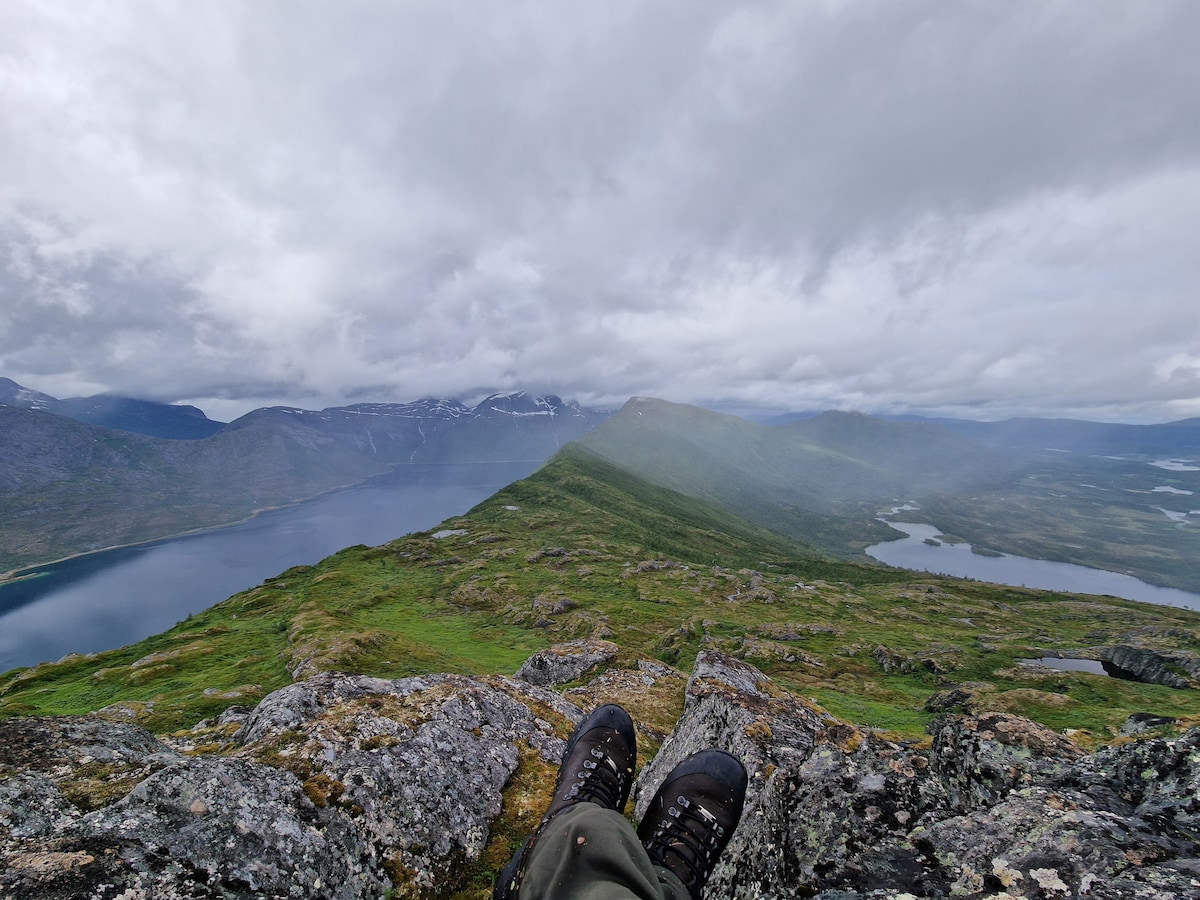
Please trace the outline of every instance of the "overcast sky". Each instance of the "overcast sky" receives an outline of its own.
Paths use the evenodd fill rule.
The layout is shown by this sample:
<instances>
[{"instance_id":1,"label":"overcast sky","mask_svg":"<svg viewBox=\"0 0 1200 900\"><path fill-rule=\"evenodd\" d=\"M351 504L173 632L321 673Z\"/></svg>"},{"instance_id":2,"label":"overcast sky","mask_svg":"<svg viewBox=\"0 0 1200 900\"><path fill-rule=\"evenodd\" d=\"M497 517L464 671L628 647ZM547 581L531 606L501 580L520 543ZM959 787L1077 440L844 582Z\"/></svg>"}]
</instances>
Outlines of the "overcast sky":
<instances>
[{"instance_id":1,"label":"overcast sky","mask_svg":"<svg viewBox=\"0 0 1200 900\"><path fill-rule=\"evenodd\" d=\"M612 407L639 394L727 409L923 411L993 419L1022 413L1157 422L1200 414L1200 3L1115 0L796 2L452 2L113 2L5 0L0 6L0 374L57 397L107 392L194 403L223 420L262 404L324 405L527 389Z\"/></svg>"}]
</instances>

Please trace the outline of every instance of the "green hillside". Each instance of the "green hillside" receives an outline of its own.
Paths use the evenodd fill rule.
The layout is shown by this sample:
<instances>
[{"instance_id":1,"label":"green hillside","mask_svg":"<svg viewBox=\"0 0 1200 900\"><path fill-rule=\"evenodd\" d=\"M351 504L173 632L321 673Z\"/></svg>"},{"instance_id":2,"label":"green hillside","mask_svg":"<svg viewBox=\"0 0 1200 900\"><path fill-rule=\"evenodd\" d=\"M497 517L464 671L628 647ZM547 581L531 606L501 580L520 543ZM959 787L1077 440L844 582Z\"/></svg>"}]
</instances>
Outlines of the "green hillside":
<instances>
[{"instance_id":1,"label":"green hillside","mask_svg":"<svg viewBox=\"0 0 1200 900\"><path fill-rule=\"evenodd\" d=\"M879 511L904 500L920 507L905 513L905 520L928 523L981 549L1108 569L1155 583L1200 593L1200 514L1195 509L1200 491L1200 470L1195 465L1165 469L1160 465L1165 433L1189 434L1190 428L1125 428L1119 431L1124 456L1078 450L985 446L934 422L893 422L861 414L833 412L779 426L765 426L681 404L638 398L579 441L609 461L652 482L707 501L842 558L860 558L863 547L898 535L876 520ZM1062 428L1050 427L1047 436L1061 436Z\"/></svg>"},{"instance_id":2,"label":"green hillside","mask_svg":"<svg viewBox=\"0 0 1200 900\"><path fill-rule=\"evenodd\" d=\"M716 647L746 659L846 719L918 738L933 713L925 708L930 696L956 687L959 704L1018 712L1058 728L1088 729L1094 740L1109 739L1135 710L1182 717L1196 712L1193 692L1090 675L1023 669L1017 659L1117 642L1136 631L1140 642L1193 650L1200 646L1200 614L1172 608L971 583L824 558L807 546L614 467L583 446L570 445L534 476L510 486L437 531L415 534L377 548L351 547L313 566L292 569L154 637L120 650L16 671L0 679L0 714L76 713L103 708L161 731L182 728L317 671L349 671L387 677L428 672L509 673L540 647L583 636L610 637L628 653L644 653L686 668L701 647Z\"/></svg>"},{"instance_id":3,"label":"green hillside","mask_svg":"<svg viewBox=\"0 0 1200 900\"><path fill-rule=\"evenodd\" d=\"M876 520L880 508L897 498L997 482L1013 467L1006 460L938 426L895 423L857 414L831 413L783 427L771 427L685 405L635 397L615 416L581 438L580 443L609 461L652 482L715 504L765 526L845 558L872 543L898 536Z\"/></svg>"}]
</instances>

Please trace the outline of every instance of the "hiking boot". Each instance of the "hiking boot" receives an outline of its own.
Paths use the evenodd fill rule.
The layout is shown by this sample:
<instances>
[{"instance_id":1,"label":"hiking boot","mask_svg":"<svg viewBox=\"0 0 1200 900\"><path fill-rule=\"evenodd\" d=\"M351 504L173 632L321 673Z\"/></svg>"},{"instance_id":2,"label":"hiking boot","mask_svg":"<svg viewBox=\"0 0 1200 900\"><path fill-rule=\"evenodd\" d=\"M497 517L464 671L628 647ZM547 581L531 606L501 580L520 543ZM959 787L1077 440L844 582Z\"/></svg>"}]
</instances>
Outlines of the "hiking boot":
<instances>
[{"instance_id":1,"label":"hiking boot","mask_svg":"<svg viewBox=\"0 0 1200 900\"><path fill-rule=\"evenodd\" d=\"M543 818L543 823L565 808L580 802L590 802L623 813L632 786L636 752L636 739L633 722L626 711L618 705L609 704L597 708L581 722L568 741L556 784L554 797Z\"/></svg>"},{"instance_id":2,"label":"hiking boot","mask_svg":"<svg viewBox=\"0 0 1200 900\"><path fill-rule=\"evenodd\" d=\"M694 900L698 900L718 858L727 845L740 819L747 786L747 774L741 762L725 751L712 749L696 753L675 767L655 794L637 831L638 837L653 862L670 870L682 881Z\"/></svg>"},{"instance_id":3,"label":"hiking boot","mask_svg":"<svg viewBox=\"0 0 1200 900\"><path fill-rule=\"evenodd\" d=\"M633 782L633 771L636 759L636 739L633 722L626 711L618 705L608 704L597 708L579 724L568 741L560 768L553 798L536 831L514 855L501 873L494 890L494 900L516 900L526 863L539 835L548 822L561 811L580 802L590 802L621 813L626 805Z\"/></svg>"}]
</instances>

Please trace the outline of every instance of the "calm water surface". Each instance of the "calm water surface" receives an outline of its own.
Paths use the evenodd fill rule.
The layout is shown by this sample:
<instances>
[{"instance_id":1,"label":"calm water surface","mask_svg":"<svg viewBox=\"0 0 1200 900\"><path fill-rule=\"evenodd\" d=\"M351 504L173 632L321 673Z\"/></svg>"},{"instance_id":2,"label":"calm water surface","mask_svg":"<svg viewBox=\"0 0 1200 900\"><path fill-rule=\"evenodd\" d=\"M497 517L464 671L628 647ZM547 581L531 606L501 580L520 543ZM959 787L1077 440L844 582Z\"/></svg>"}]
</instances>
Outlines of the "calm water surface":
<instances>
[{"instance_id":1,"label":"calm water surface","mask_svg":"<svg viewBox=\"0 0 1200 900\"><path fill-rule=\"evenodd\" d=\"M1042 666L1062 671L1075 672L1083 672L1108 677L1108 672L1104 669L1103 662L1087 659L1072 659L1052 657L1040 657L1042 658L1019 659L1018 662Z\"/></svg>"},{"instance_id":2,"label":"calm water surface","mask_svg":"<svg viewBox=\"0 0 1200 900\"><path fill-rule=\"evenodd\" d=\"M1049 590L1103 595L1200 610L1200 595L1176 589L1152 585L1127 575L1077 565L1005 555L997 557L983 556L972 552L969 544L948 544L930 545L924 542L940 534L936 526L888 521L888 525L905 533L908 537L876 544L866 549L867 554L889 565L995 583Z\"/></svg>"},{"instance_id":3,"label":"calm water surface","mask_svg":"<svg viewBox=\"0 0 1200 900\"><path fill-rule=\"evenodd\" d=\"M182 619L296 565L315 563L340 549L356 544L377 545L414 531L427 529L449 517L462 513L506 485L532 473L541 462L525 461L506 463L402 466L379 478L287 508L264 513L244 523L137 547L106 551L27 571L37 576L0 585L0 671L60 658L70 652L84 653L115 648L165 630Z\"/></svg>"}]
</instances>

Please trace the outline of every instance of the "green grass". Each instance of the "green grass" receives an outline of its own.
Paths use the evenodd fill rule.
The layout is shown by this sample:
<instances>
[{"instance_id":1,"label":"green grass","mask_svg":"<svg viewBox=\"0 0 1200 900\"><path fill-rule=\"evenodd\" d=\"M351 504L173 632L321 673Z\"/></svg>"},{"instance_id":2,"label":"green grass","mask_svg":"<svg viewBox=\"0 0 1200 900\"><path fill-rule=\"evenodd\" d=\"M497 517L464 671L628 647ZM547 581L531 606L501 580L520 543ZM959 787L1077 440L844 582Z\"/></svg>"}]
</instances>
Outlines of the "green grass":
<instances>
[{"instance_id":1,"label":"green grass","mask_svg":"<svg viewBox=\"0 0 1200 900\"><path fill-rule=\"evenodd\" d=\"M442 526L466 532L439 540L421 532L376 548L350 547L312 567L297 567L139 644L91 657L78 657L0 676L0 715L81 713L123 703L132 717L159 732L188 727L234 703L254 703L268 692L316 670L351 671L386 677L441 671L471 674L512 673L528 655L553 643L586 636L608 636L628 653L655 657L686 669L704 646L744 658L801 695L813 697L839 717L916 740L931 717L924 704L936 691L974 682L974 703L1110 739L1131 711L1195 716L1195 693L1086 675L1030 673L1013 662L1044 650L1082 649L1114 641L1135 628L1159 629L1170 646L1200 646L1200 615L1186 610L996 586L828 559L813 549L695 499L647 483L573 444L535 474Z\"/></svg>"}]
</instances>

